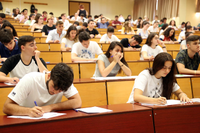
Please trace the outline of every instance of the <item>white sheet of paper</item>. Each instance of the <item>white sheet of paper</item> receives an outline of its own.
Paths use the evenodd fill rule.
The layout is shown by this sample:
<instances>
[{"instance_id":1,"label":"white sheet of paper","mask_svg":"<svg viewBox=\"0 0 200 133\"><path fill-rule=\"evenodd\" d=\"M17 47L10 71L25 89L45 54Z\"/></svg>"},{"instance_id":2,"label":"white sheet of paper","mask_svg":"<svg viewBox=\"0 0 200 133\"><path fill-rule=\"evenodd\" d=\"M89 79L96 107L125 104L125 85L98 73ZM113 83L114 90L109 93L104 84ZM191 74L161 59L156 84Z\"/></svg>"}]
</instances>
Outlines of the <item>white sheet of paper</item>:
<instances>
[{"instance_id":1,"label":"white sheet of paper","mask_svg":"<svg viewBox=\"0 0 200 133\"><path fill-rule=\"evenodd\" d=\"M134 79L138 76L128 76L120 77L122 76L117 76L115 77L92 77L92 79L99 80L112 80L125 79Z\"/></svg>"},{"instance_id":2,"label":"white sheet of paper","mask_svg":"<svg viewBox=\"0 0 200 133\"><path fill-rule=\"evenodd\" d=\"M192 100L191 98L192 102L200 102L200 98L192 98Z\"/></svg>"},{"instance_id":3,"label":"white sheet of paper","mask_svg":"<svg viewBox=\"0 0 200 133\"><path fill-rule=\"evenodd\" d=\"M46 119L59 116L64 115L66 115L66 113L62 113L52 112L47 112L49 113L44 113L42 117L36 117L22 116L8 116L8 118L15 118L28 119L41 119L45 118Z\"/></svg>"},{"instance_id":4,"label":"white sheet of paper","mask_svg":"<svg viewBox=\"0 0 200 133\"><path fill-rule=\"evenodd\" d=\"M75 110L80 111L87 113L99 113L112 112L112 110L107 109L94 106L94 107L83 108L77 109Z\"/></svg>"},{"instance_id":5,"label":"white sheet of paper","mask_svg":"<svg viewBox=\"0 0 200 133\"><path fill-rule=\"evenodd\" d=\"M17 84L13 84L8 82L4 82L4 84L9 85L15 85Z\"/></svg>"},{"instance_id":6,"label":"white sheet of paper","mask_svg":"<svg viewBox=\"0 0 200 133\"><path fill-rule=\"evenodd\" d=\"M176 78L181 77L193 77L195 75L190 75L180 74L176 74L175 76Z\"/></svg>"},{"instance_id":7,"label":"white sheet of paper","mask_svg":"<svg viewBox=\"0 0 200 133\"><path fill-rule=\"evenodd\" d=\"M172 105L184 103L179 100L173 100L171 99L166 101L168 102L164 105L155 104L141 103L142 105L153 106L154 105L159 106L163 106Z\"/></svg>"}]
</instances>

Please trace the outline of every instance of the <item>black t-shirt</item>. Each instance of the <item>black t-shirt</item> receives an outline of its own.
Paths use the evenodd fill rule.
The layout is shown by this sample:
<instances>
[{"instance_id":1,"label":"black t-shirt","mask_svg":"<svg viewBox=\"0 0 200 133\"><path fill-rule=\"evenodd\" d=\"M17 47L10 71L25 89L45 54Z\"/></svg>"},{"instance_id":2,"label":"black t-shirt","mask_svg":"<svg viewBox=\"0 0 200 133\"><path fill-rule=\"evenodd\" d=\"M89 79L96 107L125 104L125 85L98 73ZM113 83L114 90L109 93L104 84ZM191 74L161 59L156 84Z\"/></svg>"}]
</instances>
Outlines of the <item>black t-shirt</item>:
<instances>
[{"instance_id":1,"label":"black t-shirt","mask_svg":"<svg viewBox=\"0 0 200 133\"><path fill-rule=\"evenodd\" d=\"M47 26L49 25L44 25L42 31L43 32L45 32L45 35L48 35L51 30L56 29L55 25L54 25L51 27Z\"/></svg>"},{"instance_id":2,"label":"black t-shirt","mask_svg":"<svg viewBox=\"0 0 200 133\"><path fill-rule=\"evenodd\" d=\"M120 43L124 46L122 47L128 48L126 47L130 47L129 41L129 39L127 38L123 38L125 39L122 39ZM141 48L141 46L140 45L136 45L134 46L130 46L133 48Z\"/></svg>"},{"instance_id":3,"label":"black t-shirt","mask_svg":"<svg viewBox=\"0 0 200 133\"><path fill-rule=\"evenodd\" d=\"M89 34L93 34L94 36L99 34L99 32L95 29L94 29L91 31L88 30L88 27L86 30Z\"/></svg>"}]
</instances>

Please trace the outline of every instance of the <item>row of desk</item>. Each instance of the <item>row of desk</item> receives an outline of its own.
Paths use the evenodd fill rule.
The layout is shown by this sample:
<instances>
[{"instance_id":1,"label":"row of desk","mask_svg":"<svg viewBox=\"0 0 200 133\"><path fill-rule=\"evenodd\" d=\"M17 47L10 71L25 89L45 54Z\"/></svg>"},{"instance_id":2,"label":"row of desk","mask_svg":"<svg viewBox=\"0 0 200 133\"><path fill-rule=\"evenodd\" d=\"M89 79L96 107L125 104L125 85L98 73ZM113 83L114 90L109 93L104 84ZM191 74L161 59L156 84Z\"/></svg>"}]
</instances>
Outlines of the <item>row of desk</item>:
<instances>
[{"instance_id":1,"label":"row of desk","mask_svg":"<svg viewBox=\"0 0 200 133\"><path fill-rule=\"evenodd\" d=\"M108 133L123 133L133 132L150 133L173 133L171 132L179 133L183 133L193 132L195 133L200 132L200 114L199 116L200 108L200 103L192 103L194 104L183 105L161 106L142 106L138 104L122 104L99 106L104 108L113 110L113 112L108 113L92 114L88 114L80 112L75 112L74 110L58 111L62 113L66 113L66 115L48 119L34 120L9 118L5 115L0 115L0 133L23 132L28 132L33 133L37 132L42 133L46 132L50 133L61 132L75 132Z\"/></svg>"}]
</instances>

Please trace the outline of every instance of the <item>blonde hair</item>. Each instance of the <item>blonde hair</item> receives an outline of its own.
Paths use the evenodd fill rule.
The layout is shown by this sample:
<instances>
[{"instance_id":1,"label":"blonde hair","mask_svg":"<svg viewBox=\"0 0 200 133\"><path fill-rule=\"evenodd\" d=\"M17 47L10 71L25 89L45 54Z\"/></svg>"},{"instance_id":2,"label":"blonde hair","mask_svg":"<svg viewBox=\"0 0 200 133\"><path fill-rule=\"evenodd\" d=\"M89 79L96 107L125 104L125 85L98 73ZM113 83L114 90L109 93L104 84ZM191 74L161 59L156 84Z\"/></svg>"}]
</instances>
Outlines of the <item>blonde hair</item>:
<instances>
[{"instance_id":1,"label":"blonde hair","mask_svg":"<svg viewBox=\"0 0 200 133\"><path fill-rule=\"evenodd\" d=\"M130 26L129 28L129 23L131 22L127 21L124 23L124 32L131 32L132 30Z\"/></svg>"},{"instance_id":2,"label":"blonde hair","mask_svg":"<svg viewBox=\"0 0 200 133\"><path fill-rule=\"evenodd\" d=\"M53 18L54 20L54 16L53 15L49 15L47 18L47 23L49 19Z\"/></svg>"}]
</instances>

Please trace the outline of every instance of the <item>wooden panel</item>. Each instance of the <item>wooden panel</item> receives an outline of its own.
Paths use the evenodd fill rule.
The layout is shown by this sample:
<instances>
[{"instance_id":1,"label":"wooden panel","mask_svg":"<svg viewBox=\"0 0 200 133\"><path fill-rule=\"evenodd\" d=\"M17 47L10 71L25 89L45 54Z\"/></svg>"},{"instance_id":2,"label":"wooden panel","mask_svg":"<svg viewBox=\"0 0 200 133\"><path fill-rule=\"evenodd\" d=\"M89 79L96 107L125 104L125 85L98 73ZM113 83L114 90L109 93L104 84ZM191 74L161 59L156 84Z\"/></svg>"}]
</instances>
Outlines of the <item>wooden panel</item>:
<instances>
[{"instance_id":1,"label":"wooden panel","mask_svg":"<svg viewBox=\"0 0 200 133\"><path fill-rule=\"evenodd\" d=\"M72 62L71 59L71 52L62 52L63 62L66 63L71 63Z\"/></svg>"},{"instance_id":2,"label":"wooden panel","mask_svg":"<svg viewBox=\"0 0 200 133\"><path fill-rule=\"evenodd\" d=\"M91 39L90 40L90 41L94 41L98 43L100 42L100 38L93 38Z\"/></svg>"},{"instance_id":3,"label":"wooden panel","mask_svg":"<svg viewBox=\"0 0 200 133\"><path fill-rule=\"evenodd\" d=\"M31 32L17 32L18 36L23 36L28 35L33 36L33 33Z\"/></svg>"},{"instance_id":4,"label":"wooden panel","mask_svg":"<svg viewBox=\"0 0 200 133\"><path fill-rule=\"evenodd\" d=\"M42 57L44 61L50 63L60 63L61 61L61 52L41 52L40 57L41 59Z\"/></svg>"},{"instance_id":5,"label":"wooden panel","mask_svg":"<svg viewBox=\"0 0 200 133\"><path fill-rule=\"evenodd\" d=\"M56 64L47 64L47 68L50 72Z\"/></svg>"},{"instance_id":6,"label":"wooden panel","mask_svg":"<svg viewBox=\"0 0 200 133\"><path fill-rule=\"evenodd\" d=\"M190 78L177 78L177 82L180 87L181 90L185 93L186 93L189 98L192 98L192 94L191 87Z\"/></svg>"},{"instance_id":7,"label":"wooden panel","mask_svg":"<svg viewBox=\"0 0 200 133\"><path fill-rule=\"evenodd\" d=\"M115 36L117 36L119 38L130 38L134 35L130 34L132 35L121 34L117 34L119 35L115 34Z\"/></svg>"},{"instance_id":8,"label":"wooden panel","mask_svg":"<svg viewBox=\"0 0 200 133\"><path fill-rule=\"evenodd\" d=\"M176 59L176 57L179 52L177 51L173 51L173 59Z\"/></svg>"},{"instance_id":9,"label":"wooden panel","mask_svg":"<svg viewBox=\"0 0 200 133\"><path fill-rule=\"evenodd\" d=\"M134 83L134 81L119 81L115 82L107 82L107 86L108 98L108 103L109 105L114 104L126 103L127 102L132 90Z\"/></svg>"},{"instance_id":10,"label":"wooden panel","mask_svg":"<svg viewBox=\"0 0 200 133\"><path fill-rule=\"evenodd\" d=\"M132 72L132 75L135 75L133 76L137 75L142 71L147 68L149 68L149 62L128 62L129 68L130 68Z\"/></svg>"},{"instance_id":11,"label":"wooden panel","mask_svg":"<svg viewBox=\"0 0 200 133\"><path fill-rule=\"evenodd\" d=\"M89 78L93 77L93 75L95 71L95 65L97 64L93 63L80 63L80 74L81 78L80 76L81 79L85 78Z\"/></svg>"},{"instance_id":12,"label":"wooden panel","mask_svg":"<svg viewBox=\"0 0 200 133\"><path fill-rule=\"evenodd\" d=\"M168 50L180 50L180 44L166 44L167 51Z\"/></svg>"},{"instance_id":13,"label":"wooden panel","mask_svg":"<svg viewBox=\"0 0 200 133\"><path fill-rule=\"evenodd\" d=\"M66 64L72 68L74 75L74 79L79 79L79 64L77 63L73 64Z\"/></svg>"},{"instance_id":14,"label":"wooden panel","mask_svg":"<svg viewBox=\"0 0 200 133\"><path fill-rule=\"evenodd\" d=\"M42 37L40 38L41 42L42 43L46 43L46 39L48 39L46 37Z\"/></svg>"},{"instance_id":15,"label":"wooden panel","mask_svg":"<svg viewBox=\"0 0 200 133\"><path fill-rule=\"evenodd\" d=\"M36 37L42 37L42 33L40 32L33 32L33 36Z\"/></svg>"},{"instance_id":16,"label":"wooden panel","mask_svg":"<svg viewBox=\"0 0 200 133\"><path fill-rule=\"evenodd\" d=\"M69 4L69 15L74 15L77 11L79 8L79 2L74 2L70 1Z\"/></svg>"},{"instance_id":17,"label":"wooden panel","mask_svg":"<svg viewBox=\"0 0 200 133\"><path fill-rule=\"evenodd\" d=\"M74 84L74 85L77 89L78 90L82 100L82 107L97 106L103 105L107 105L106 92L105 82L100 82L102 83L90 83L78 84Z\"/></svg>"},{"instance_id":18,"label":"wooden panel","mask_svg":"<svg viewBox=\"0 0 200 133\"><path fill-rule=\"evenodd\" d=\"M35 37L36 44L37 43L41 43L41 38L37 37ZM46 42L45 41L45 43L46 43Z\"/></svg>"},{"instance_id":19,"label":"wooden panel","mask_svg":"<svg viewBox=\"0 0 200 133\"><path fill-rule=\"evenodd\" d=\"M200 78L191 78L192 84L193 94L194 98L200 98L200 81L199 83L200 79Z\"/></svg>"},{"instance_id":20,"label":"wooden panel","mask_svg":"<svg viewBox=\"0 0 200 133\"><path fill-rule=\"evenodd\" d=\"M26 28L17 28L15 29L17 33L22 31L26 31L25 32L29 30Z\"/></svg>"},{"instance_id":21,"label":"wooden panel","mask_svg":"<svg viewBox=\"0 0 200 133\"><path fill-rule=\"evenodd\" d=\"M47 43L42 43L44 44L39 43L38 45L37 43L37 50L42 51L49 51L49 44Z\"/></svg>"},{"instance_id":22,"label":"wooden panel","mask_svg":"<svg viewBox=\"0 0 200 133\"><path fill-rule=\"evenodd\" d=\"M0 115L4 115L3 111L3 107L8 95L11 91L13 88L14 87L10 88L0 88L0 99L1 97L0 104Z\"/></svg>"},{"instance_id":23,"label":"wooden panel","mask_svg":"<svg viewBox=\"0 0 200 133\"><path fill-rule=\"evenodd\" d=\"M103 43L102 45L102 49L103 51L107 51L110 45L110 43Z\"/></svg>"},{"instance_id":24,"label":"wooden panel","mask_svg":"<svg viewBox=\"0 0 200 133\"><path fill-rule=\"evenodd\" d=\"M124 57L126 61L136 61L140 60L140 51L125 51L124 53Z\"/></svg>"},{"instance_id":25,"label":"wooden panel","mask_svg":"<svg viewBox=\"0 0 200 133\"><path fill-rule=\"evenodd\" d=\"M50 51L61 51L61 45L58 43L50 43Z\"/></svg>"}]
</instances>

